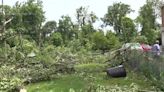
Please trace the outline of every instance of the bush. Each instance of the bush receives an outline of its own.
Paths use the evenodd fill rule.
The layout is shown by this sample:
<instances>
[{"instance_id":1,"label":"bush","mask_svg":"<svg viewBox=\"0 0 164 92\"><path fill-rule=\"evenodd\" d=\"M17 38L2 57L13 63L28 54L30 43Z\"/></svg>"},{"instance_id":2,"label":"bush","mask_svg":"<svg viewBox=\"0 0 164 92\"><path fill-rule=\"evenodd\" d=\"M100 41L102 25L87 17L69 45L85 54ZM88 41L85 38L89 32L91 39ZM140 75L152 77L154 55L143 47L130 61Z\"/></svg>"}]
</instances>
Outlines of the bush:
<instances>
[{"instance_id":1,"label":"bush","mask_svg":"<svg viewBox=\"0 0 164 92\"><path fill-rule=\"evenodd\" d=\"M55 32L51 35L51 39L54 46L61 46L63 43L63 41L61 33L57 32Z\"/></svg>"},{"instance_id":2,"label":"bush","mask_svg":"<svg viewBox=\"0 0 164 92\"><path fill-rule=\"evenodd\" d=\"M77 52L74 52L70 49L72 48L62 47L54 47L53 45L45 47L40 48L40 50L39 51L35 44L30 42L27 40L21 45L23 46L21 50L21 46L9 47L8 46L7 53L8 57L7 61L10 61L8 62L2 62L0 69L0 79L5 78L8 80L9 80L6 85L10 85L13 83L9 82L15 78L17 78L21 80L21 81L19 85L23 85L23 83L27 84L29 83L42 81L47 80L49 80L57 77L57 73L73 73L75 72L74 65L79 64L86 64L86 65L82 66L82 65L77 66L77 70L83 72L83 68L85 71L94 72L101 72L105 68L105 64L98 64L103 62L106 60L106 56L101 54L94 54L91 52L86 51L88 50L83 49ZM34 57L27 57L28 53L32 52L32 51L36 52ZM0 53L3 53L3 49L0 49ZM90 66L89 64L87 65L90 61L91 62L93 63ZM16 88L17 85L18 84L14 84ZM3 54L2 57L4 58Z\"/></svg>"},{"instance_id":3,"label":"bush","mask_svg":"<svg viewBox=\"0 0 164 92\"><path fill-rule=\"evenodd\" d=\"M106 33L106 37L108 41L108 47L111 49L116 49L120 47L121 45L119 41L119 38L116 36L117 35L109 31Z\"/></svg>"},{"instance_id":4,"label":"bush","mask_svg":"<svg viewBox=\"0 0 164 92\"><path fill-rule=\"evenodd\" d=\"M134 38L133 41L133 42L144 43L148 43L148 41L146 37L144 36L138 36Z\"/></svg>"},{"instance_id":5,"label":"bush","mask_svg":"<svg viewBox=\"0 0 164 92\"><path fill-rule=\"evenodd\" d=\"M16 37L13 37L9 39L8 38L6 42L8 42L6 43L10 45L10 47L14 47L19 45L20 43L20 39L17 35Z\"/></svg>"},{"instance_id":6,"label":"bush","mask_svg":"<svg viewBox=\"0 0 164 92\"><path fill-rule=\"evenodd\" d=\"M95 32L93 35L92 40L93 38L93 49L98 50L104 50L102 51L107 50L111 50L119 47L120 45L119 39L116 37L114 33L108 32L107 32L106 36L102 33L104 32Z\"/></svg>"},{"instance_id":7,"label":"bush","mask_svg":"<svg viewBox=\"0 0 164 92\"><path fill-rule=\"evenodd\" d=\"M129 51L125 53L124 52L124 57L127 59L124 61L124 65L125 63L127 67L128 66L129 69L137 72L144 75L146 78L152 82L152 84L158 87L162 90L164 90L164 85L163 78L164 76L162 75L163 73L164 61L163 63L162 57L158 57L154 58L154 56L150 53L145 53L137 51Z\"/></svg>"},{"instance_id":8,"label":"bush","mask_svg":"<svg viewBox=\"0 0 164 92\"><path fill-rule=\"evenodd\" d=\"M10 90L12 90L19 86L21 86L23 82L23 80L15 75L15 73L14 66L1 66L0 71L0 90L6 92L7 91L8 92L9 91L14 92L12 91Z\"/></svg>"},{"instance_id":9,"label":"bush","mask_svg":"<svg viewBox=\"0 0 164 92\"><path fill-rule=\"evenodd\" d=\"M13 78L9 79L5 78L2 78L0 81L0 90L6 92L6 91L9 92L13 92L15 88L16 88L22 85L22 81L18 78Z\"/></svg>"},{"instance_id":10,"label":"bush","mask_svg":"<svg viewBox=\"0 0 164 92\"><path fill-rule=\"evenodd\" d=\"M67 46L67 47L72 48L70 49L74 52L79 51L84 48L84 47L81 41L79 40L81 39L74 39L68 43Z\"/></svg>"}]
</instances>

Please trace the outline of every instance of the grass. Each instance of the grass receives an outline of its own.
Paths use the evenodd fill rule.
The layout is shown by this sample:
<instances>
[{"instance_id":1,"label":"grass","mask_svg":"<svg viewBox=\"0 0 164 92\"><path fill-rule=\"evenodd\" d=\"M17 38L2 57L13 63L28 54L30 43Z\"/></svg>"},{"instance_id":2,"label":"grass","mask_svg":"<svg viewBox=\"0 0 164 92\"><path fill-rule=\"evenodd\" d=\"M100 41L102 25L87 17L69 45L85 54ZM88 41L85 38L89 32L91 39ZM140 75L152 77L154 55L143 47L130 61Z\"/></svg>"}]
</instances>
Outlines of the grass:
<instances>
[{"instance_id":1,"label":"grass","mask_svg":"<svg viewBox=\"0 0 164 92\"><path fill-rule=\"evenodd\" d=\"M81 89L79 88L84 88L86 83L86 81L82 80L80 77L72 75L65 75L60 78L50 81L43 82L32 84L27 86L28 92L69 92L69 89L72 88L76 90L77 92Z\"/></svg>"},{"instance_id":2,"label":"grass","mask_svg":"<svg viewBox=\"0 0 164 92\"><path fill-rule=\"evenodd\" d=\"M136 75L137 74L132 73L128 73L128 76L124 78L113 78L107 77L105 73L97 73L93 74L78 74L64 75L57 79L56 79L49 81L37 83L31 84L26 87L28 91L29 92L69 92L70 88L72 88L76 91L74 92L80 92L80 90L84 90L83 89L88 87L89 83L97 84L107 86L112 86L117 85L121 87L124 86L129 86L133 83L137 84L140 88L142 90L154 90L148 81L145 81L144 77Z\"/></svg>"}]
</instances>

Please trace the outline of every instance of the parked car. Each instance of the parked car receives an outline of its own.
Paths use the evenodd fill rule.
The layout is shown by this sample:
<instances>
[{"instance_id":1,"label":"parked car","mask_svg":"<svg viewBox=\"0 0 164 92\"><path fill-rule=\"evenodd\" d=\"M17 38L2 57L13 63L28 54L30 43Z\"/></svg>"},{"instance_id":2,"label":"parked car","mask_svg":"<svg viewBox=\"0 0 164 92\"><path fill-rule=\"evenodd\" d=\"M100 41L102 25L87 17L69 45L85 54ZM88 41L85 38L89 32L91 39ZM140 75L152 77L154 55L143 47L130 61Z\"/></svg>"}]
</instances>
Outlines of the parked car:
<instances>
[{"instance_id":1,"label":"parked car","mask_svg":"<svg viewBox=\"0 0 164 92\"><path fill-rule=\"evenodd\" d=\"M135 50L139 50L145 52L151 51L152 49L152 47L151 46L147 44L133 43L125 43L127 44L123 44L122 49L126 49Z\"/></svg>"},{"instance_id":2,"label":"parked car","mask_svg":"<svg viewBox=\"0 0 164 92\"><path fill-rule=\"evenodd\" d=\"M122 49L127 49L134 50L138 50L143 51L143 50L142 46L138 43L125 43L127 44L123 44Z\"/></svg>"},{"instance_id":3,"label":"parked car","mask_svg":"<svg viewBox=\"0 0 164 92\"><path fill-rule=\"evenodd\" d=\"M141 44L142 47L144 52L147 52L152 50L152 47L150 45L146 44Z\"/></svg>"}]
</instances>

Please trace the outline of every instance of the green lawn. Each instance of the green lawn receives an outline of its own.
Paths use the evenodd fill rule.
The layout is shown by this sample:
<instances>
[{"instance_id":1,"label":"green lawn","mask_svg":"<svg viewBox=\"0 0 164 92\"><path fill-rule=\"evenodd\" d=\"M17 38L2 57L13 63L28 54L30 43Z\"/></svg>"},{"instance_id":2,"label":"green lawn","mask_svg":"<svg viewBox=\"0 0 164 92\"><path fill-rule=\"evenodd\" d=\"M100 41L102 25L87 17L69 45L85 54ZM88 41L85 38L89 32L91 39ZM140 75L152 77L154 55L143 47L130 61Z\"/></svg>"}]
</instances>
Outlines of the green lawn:
<instances>
[{"instance_id":1,"label":"green lawn","mask_svg":"<svg viewBox=\"0 0 164 92\"><path fill-rule=\"evenodd\" d=\"M28 92L68 92L70 88L72 88L76 90L77 91L81 90L80 89L80 88L84 88L86 86L84 85L88 83L81 78L77 76L71 75L65 75L60 78L50 81L43 82L32 84L27 86Z\"/></svg>"},{"instance_id":2,"label":"green lawn","mask_svg":"<svg viewBox=\"0 0 164 92\"><path fill-rule=\"evenodd\" d=\"M97 73L97 74L81 75L77 74L65 75L62 76L57 79L56 79L49 81L37 83L31 84L26 87L28 91L29 92L69 92L70 88L73 88L76 92L80 92L81 89L87 88L90 83L102 85L107 86L112 86L117 85L121 87L122 86L129 86L133 83L137 84L140 88L142 90L152 90L152 87L149 82L145 81L145 79L141 76L136 75L133 73L129 73L127 77L123 78L113 78L107 77L105 73Z\"/></svg>"}]
</instances>

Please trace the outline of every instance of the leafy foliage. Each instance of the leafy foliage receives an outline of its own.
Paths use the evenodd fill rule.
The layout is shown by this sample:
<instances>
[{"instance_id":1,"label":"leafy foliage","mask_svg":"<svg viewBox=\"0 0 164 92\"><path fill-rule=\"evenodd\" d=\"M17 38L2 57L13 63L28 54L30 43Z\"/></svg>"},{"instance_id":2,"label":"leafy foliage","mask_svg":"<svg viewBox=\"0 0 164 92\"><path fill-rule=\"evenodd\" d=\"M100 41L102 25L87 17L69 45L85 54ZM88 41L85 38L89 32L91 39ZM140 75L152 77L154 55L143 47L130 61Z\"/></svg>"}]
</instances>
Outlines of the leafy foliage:
<instances>
[{"instance_id":1,"label":"leafy foliage","mask_svg":"<svg viewBox=\"0 0 164 92\"><path fill-rule=\"evenodd\" d=\"M96 22L97 18L98 19L96 15L95 16L94 12L88 13L88 7L82 7L82 6L76 10L76 16L79 26L82 27L85 25L89 25L87 24L91 25Z\"/></svg>"},{"instance_id":2,"label":"leafy foliage","mask_svg":"<svg viewBox=\"0 0 164 92\"><path fill-rule=\"evenodd\" d=\"M155 32L157 31L156 16L154 12L153 5L153 3L149 2L147 2L142 8L141 6L140 13L139 11L140 15L137 19L137 20L141 25L142 26L141 35L145 35L143 36L147 37L147 39L149 43L153 43L157 38Z\"/></svg>"},{"instance_id":3,"label":"leafy foliage","mask_svg":"<svg viewBox=\"0 0 164 92\"><path fill-rule=\"evenodd\" d=\"M54 46L61 46L63 42L62 35L58 32L56 32L52 34L51 37L52 42Z\"/></svg>"},{"instance_id":4,"label":"leafy foliage","mask_svg":"<svg viewBox=\"0 0 164 92\"><path fill-rule=\"evenodd\" d=\"M143 43L148 43L147 38L144 36L138 36L133 39L134 42Z\"/></svg>"},{"instance_id":5,"label":"leafy foliage","mask_svg":"<svg viewBox=\"0 0 164 92\"><path fill-rule=\"evenodd\" d=\"M105 24L105 25L109 25L113 27L117 35L121 34L122 32L122 18L124 17L132 11L130 8L130 6L126 4L124 4L120 2L121 3L115 3L112 5L108 7L108 10L103 19L102 19Z\"/></svg>"},{"instance_id":6,"label":"leafy foliage","mask_svg":"<svg viewBox=\"0 0 164 92\"><path fill-rule=\"evenodd\" d=\"M123 17L122 20L122 28L123 26L122 31L122 36L124 36L120 38L122 38L122 41L126 42L126 43L131 41L131 39L132 39L136 36L137 32L135 28L135 24L134 24L132 19L131 21L131 19L127 17Z\"/></svg>"},{"instance_id":7,"label":"leafy foliage","mask_svg":"<svg viewBox=\"0 0 164 92\"><path fill-rule=\"evenodd\" d=\"M152 43L159 37L159 33L156 21L156 17L154 13L155 6L158 2L157 1L153 3L152 1L148 2L142 7L141 6L140 15L136 20L139 25L140 23L142 28L140 36L137 36L136 26L133 20L125 16L132 12L129 5L121 3L115 3L111 6L108 7L108 10L103 19L104 25L108 25L113 27L114 31L108 31L105 33L103 29L96 29L93 25L98 19L94 12L88 12L88 7L81 7L76 10L77 23L73 22L70 16L62 16L59 21L47 21L43 26L42 24L45 20L44 12L43 10L42 1L38 0L27 0L27 2L21 3L18 2L12 7L5 5L4 6L5 17L3 13L0 14L0 26L2 27L0 30L0 90L9 91L10 92L16 91L16 87L23 86L29 83L38 82L55 78L61 74L65 74L76 73L80 72L83 76L83 72L87 72L85 75L89 76L89 79L83 78L89 81L93 82L94 78L95 77L86 74L93 73L101 72L106 69L107 64L106 61L110 61L112 56L113 58L116 54L116 58L111 60L116 63L124 61L124 62L129 70L133 70L137 72L141 73L154 83L155 86L162 90L163 90L163 66L158 67L159 65L163 65L162 59L159 59L160 63L155 62L153 61L146 57L147 54L142 54L139 52L131 52L115 54L112 50L119 48L121 45L121 43L128 42L145 42ZM132 83L131 88L125 87L121 88L117 86L118 85L109 87L101 85L91 85L87 86L90 87L84 91L93 92L106 91L110 89L113 91L119 90L119 91L123 92L127 89L131 91L138 91L138 86ZM8 23L4 25L4 24L8 19L12 19ZM104 51L111 51L111 53L107 53ZM70 91L74 91L73 87ZM150 62L145 62L147 60ZM100 52L103 51L103 54ZM114 87L113 89L110 87Z\"/></svg>"},{"instance_id":8,"label":"leafy foliage","mask_svg":"<svg viewBox=\"0 0 164 92\"><path fill-rule=\"evenodd\" d=\"M67 44L69 40L70 41L75 35L75 34L73 30L72 31L73 27L73 24L71 18L68 16L62 16L60 20L59 21L58 26L59 24L57 31L61 33L64 44Z\"/></svg>"},{"instance_id":9,"label":"leafy foliage","mask_svg":"<svg viewBox=\"0 0 164 92\"><path fill-rule=\"evenodd\" d=\"M143 75L149 80L151 81L154 86L158 86L156 87L160 89L158 90L163 90L163 82L159 82L163 80L162 76L163 77L162 73L163 75L162 69L163 71L163 61L161 60L164 60L160 57L153 57L155 56L151 54L153 53L143 53L139 51L127 50L129 51L125 51L124 54L120 54L122 58L122 60L124 60L123 62L129 69L139 73ZM156 84L161 84L159 85Z\"/></svg>"},{"instance_id":10,"label":"leafy foliage","mask_svg":"<svg viewBox=\"0 0 164 92\"><path fill-rule=\"evenodd\" d=\"M107 39L103 33L101 32L95 32L93 35L94 49L98 49L103 50L110 49L108 47L108 43Z\"/></svg>"},{"instance_id":11,"label":"leafy foliage","mask_svg":"<svg viewBox=\"0 0 164 92\"><path fill-rule=\"evenodd\" d=\"M13 92L11 91L18 87L21 86L21 82L22 83L20 79L16 78L8 79L4 78L0 80L0 90L3 92L7 92L5 91Z\"/></svg>"},{"instance_id":12,"label":"leafy foliage","mask_svg":"<svg viewBox=\"0 0 164 92\"><path fill-rule=\"evenodd\" d=\"M108 45L110 49L116 49L120 47L120 42L118 37L113 33L109 31L107 31L106 36L106 37L108 41L109 45Z\"/></svg>"}]
</instances>

